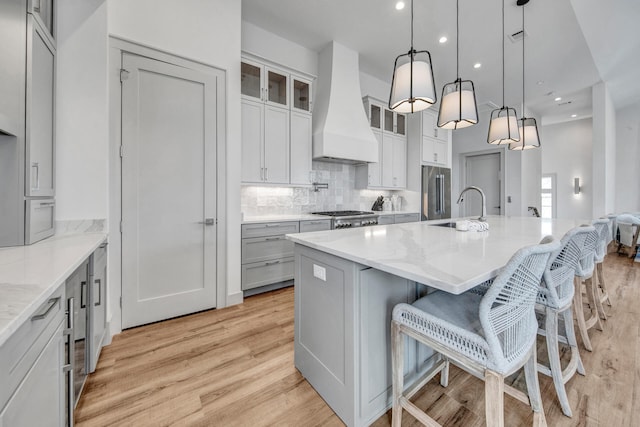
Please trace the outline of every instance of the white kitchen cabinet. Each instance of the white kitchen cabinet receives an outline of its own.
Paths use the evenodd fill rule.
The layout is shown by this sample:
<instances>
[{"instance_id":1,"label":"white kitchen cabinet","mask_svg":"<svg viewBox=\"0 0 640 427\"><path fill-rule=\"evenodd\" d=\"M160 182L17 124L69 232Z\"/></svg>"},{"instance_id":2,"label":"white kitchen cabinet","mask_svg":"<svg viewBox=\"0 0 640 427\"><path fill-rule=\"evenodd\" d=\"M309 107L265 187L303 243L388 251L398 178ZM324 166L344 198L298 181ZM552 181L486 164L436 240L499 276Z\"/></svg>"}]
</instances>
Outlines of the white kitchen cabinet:
<instances>
[{"instance_id":1,"label":"white kitchen cabinet","mask_svg":"<svg viewBox=\"0 0 640 427\"><path fill-rule=\"evenodd\" d=\"M438 128L437 125L437 111L425 110L422 113L423 122L422 125L422 132L423 136L427 136L444 142L448 142L450 131L446 129Z\"/></svg>"},{"instance_id":2,"label":"white kitchen cabinet","mask_svg":"<svg viewBox=\"0 0 640 427\"><path fill-rule=\"evenodd\" d=\"M411 120L418 120L417 125L413 126L409 137L413 143L419 143L421 150L421 164L433 165L450 168L451 166L451 131L446 129L437 128L437 111L426 110ZM412 131L418 127L420 131Z\"/></svg>"},{"instance_id":3,"label":"white kitchen cabinet","mask_svg":"<svg viewBox=\"0 0 640 427\"><path fill-rule=\"evenodd\" d=\"M300 221L300 232L324 231L331 229L331 220L327 219L321 220L314 220Z\"/></svg>"},{"instance_id":4,"label":"white kitchen cabinet","mask_svg":"<svg viewBox=\"0 0 640 427\"><path fill-rule=\"evenodd\" d=\"M242 127L242 183L258 183L306 185L311 184L312 158L312 78L299 75L254 59L243 58L241 65Z\"/></svg>"},{"instance_id":5,"label":"white kitchen cabinet","mask_svg":"<svg viewBox=\"0 0 640 427\"><path fill-rule=\"evenodd\" d=\"M289 111L284 109L249 100L243 99L241 103L242 127L242 181L249 183L274 183L285 184L289 182Z\"/></svg>"},{"instance_id":6,"label":"white kitchen cabinet","mask_svg":"<svg viewBox=\"0 0 640 427\"><path fill-rule=\"evenodd\" d=\"M448 167L448 144L439 140L423 136L422 139L422 162L430 164Z\"/></svg>"},{"instance_id":7,"label":"white kitchen cabinet","mask_svg":"<svg viewBox=\"0 0 640 427\"><path fill-rule=\"evenodd\" d=\"M290 184L312 184L312 118L311 114L297 111L291 111L290 136Z\"/></svg>"},{"instance_id":8,"label":"white kitchen cabinet","mask_svg":"<svg viewBox=\"0 0 640 427\"><path fill-rule=\"evenodd\" d=\"M379 162L356 166L356 187L363 188L399 189L406 187L407 135L406 116L394 112L386 108L382 102L370 97L364 97L363 102L373 132L379 142ZM384 130L379 131L380 127Z\"/></svg>"},{"instance_id":9,"label":"white kitchen cabinet","mask_svg":"<svg viewBox=\"0 0 640 427\"><path fill-rule=\"evenodd\" d=\"M26 177L25 192L27 197L54 196L54 172L55 118L54 114L55 96L55 47L48 35L48 31L42 28L39 20L29 13L27 19L28 25L27 48L26 115Z\"/></svg>"}]
</instances>

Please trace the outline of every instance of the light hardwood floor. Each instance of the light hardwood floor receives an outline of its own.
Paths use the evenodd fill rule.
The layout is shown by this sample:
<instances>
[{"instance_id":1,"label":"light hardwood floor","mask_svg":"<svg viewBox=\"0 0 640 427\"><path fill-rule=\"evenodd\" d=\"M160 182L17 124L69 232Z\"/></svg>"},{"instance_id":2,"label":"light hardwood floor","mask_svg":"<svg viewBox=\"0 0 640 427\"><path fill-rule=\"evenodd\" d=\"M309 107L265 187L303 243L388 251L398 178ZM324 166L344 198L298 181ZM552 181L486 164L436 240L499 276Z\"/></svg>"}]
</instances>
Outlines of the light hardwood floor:
<instances>
[{"instance_id":1,"label":"light hardwood floor","mask_svg":"<svg viewBox=\"0 0 640 427\"><path fill-rule=\"evenodd\" d=\"M337 426L344 425L293 366L293 287L248 298L241 305L192 315L125 331L113 338L113 343L103 349L96 372L89 377L75 414L77 426L133 425L140 426L181 425L196 426ZM580 348L587 373L586 377L576 376L567 383L567 390L574 415L571 420L562 414L551 379L540 375L544 407L549 426L640 426L640 266L628 258L610 254L605 261L605 272L614 308L604 307L610 317L604 324L604 331L589 330L594 350L592 354ZM442 388L436 378L412 399L445 426L480 426L484 424L484 387L482 382L452 366L448 388ZM507 426L531 425L532 414L528 407L505 395L505 422ZM389 412L373 423L377 427L390 426ZM403 426L419 425L405 410L403 417ZM522 385L523 374L512 379L515 385ZM539 340L540 359L544 357L543 341Z\"/></svg>"}]
</instances>

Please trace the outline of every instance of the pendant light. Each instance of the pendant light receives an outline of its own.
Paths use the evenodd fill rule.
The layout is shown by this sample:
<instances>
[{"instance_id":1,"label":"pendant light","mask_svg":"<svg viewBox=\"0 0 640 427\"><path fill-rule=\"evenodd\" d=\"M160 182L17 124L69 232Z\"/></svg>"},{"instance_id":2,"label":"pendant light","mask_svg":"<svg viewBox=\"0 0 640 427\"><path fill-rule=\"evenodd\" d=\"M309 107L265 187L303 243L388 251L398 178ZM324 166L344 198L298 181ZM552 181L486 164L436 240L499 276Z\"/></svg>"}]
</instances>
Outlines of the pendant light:
<instances>
[{"instance_id":1,"label":"pendant light","mask_svg":"<svg viewBox=\"0 0 640 427\"><path fill-rule=\"evenodd\" d=\"M432 106L437 100L436 92L430 53L426 50L416 51L413 46L413 13L414 9L412 0L411 3L411 44L409 52L398 56L395 61L389 101L389 108L397 112L404 113L411 113L423 110Z\"/></svg>"},{"instance_id":2,"label":"pendant light","mask_svg":"<svg viewBox=\"0 0 640 427\"><path fill-rule=\"evenodd\" d=\"M514 143L520 141L520 136L517 121L518 123L515 109L510 107L505 107L505 35L504 0L502 2L502 93L503 107L491 111L491 119L489 129L487 143L496 145Z\"/></svg>"},{"instance_id":3,"label":"pendant light","mask_svg":"<svg viewBox=\"0 0 640 427\"><path fill-rule=\"evenodd\" d=\"M519 130L522 139L516 143L509 143L509 150L525 150L540 147L540 142L539 135L535 118L529 118L525 117L525 35L525 16L524 7L530 0L518 0L517 5L522 7L522 61L523 65L522 72L523 72L522 81L523 86L522 89L522 109Z\"/></svg>"},{"instance_id":4,"label":"pendant light","mask_svg":"<svg viewBox=\"0 0 640 427\"><path fill-rule=\"evenodd\" d=\"M472 80L461 80L459 70L459 0L456 1L456 81L446 84L443 88L437 126L446 129L459 129L471 126L478 123L478 114L474 86Z\"/></svg>"}]
</instances>

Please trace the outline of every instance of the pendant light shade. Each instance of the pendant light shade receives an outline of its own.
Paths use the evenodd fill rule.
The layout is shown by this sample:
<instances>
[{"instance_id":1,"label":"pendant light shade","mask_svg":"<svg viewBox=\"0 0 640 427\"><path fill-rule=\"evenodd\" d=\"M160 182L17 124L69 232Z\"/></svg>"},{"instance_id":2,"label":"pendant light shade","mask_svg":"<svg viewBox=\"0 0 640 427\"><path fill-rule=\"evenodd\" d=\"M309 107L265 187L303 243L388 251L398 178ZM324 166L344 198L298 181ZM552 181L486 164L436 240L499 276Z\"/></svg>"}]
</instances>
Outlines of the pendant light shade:
<instances>
[{"instance_id":1,"label":"pendant light shade","mask_svg":"<svg viewBox=\"0 0 640 427\"><path fill-rule=\"evenodd\" d=\"M494 145L509 144L514 144L520 141L520 136L517 117L515 109L505 106L505 62L504 45L505 41L504 14L504 0L502 3L502 94L503 106L492 111L488 134L487 142Z\"/></svg>"},{"instance_id":2,"label":"pendant light shade","mask_svg":"<svg viewBox=\"0 0 640 427\"><path fill-rule=\"evenodd\" d=\"M437 100L435 89L435 84L430 53L427 50L417 51L413 48L413 0L411 3L411 46L409 52L398 56L395 61L389 101L389 108L400 113L411 113L420 111L431 107Z\"/></svg>"},{"instance_id":3,"label":"pendant light shade","mask_svg":"<svg viewBox=\"0 0 640 427\"><path fill-rule=\"evenodd\" d=\"M487 143L495 145L508 144L516 144L520 139L520 135L518 126L518 122L515 109L508 107L501 107L503 108L492 110Z\"/></svg>"},{"instance_id":4,"label":"pendant light shade","mask_svg":"<svg viewBox=\"0 0 640 427\"><path fill-rule=\"evenodd\" d=\"M456 81L446 84L443 88L437 126L446 129L459 129L471 126L478 123L478 114L473 81L467 80L462 80L459 75L459 0L456 3L456 52L457 58L456 62L457 72L457 76Z\"/></svg>"},{"instance_id":5,"label":"pendant light shade","mask_svg":"<svg viewBox=\"0 0 640 427\"><path fill-rule=\"evenodd\" d=\"M517 3L518 6L522 6L522 30L523 34L522 43L522 68L523 72L522 81L522 97L523 101L522 106L522 117L519 122L519 131L522 139L517 143L509 143L509 149L521 151L540 147L540 139L535 118L529 118L525 117L525 44L526 32L525 34L524 7L529 0L519 0Z\"/></svg>"}]
</instances>

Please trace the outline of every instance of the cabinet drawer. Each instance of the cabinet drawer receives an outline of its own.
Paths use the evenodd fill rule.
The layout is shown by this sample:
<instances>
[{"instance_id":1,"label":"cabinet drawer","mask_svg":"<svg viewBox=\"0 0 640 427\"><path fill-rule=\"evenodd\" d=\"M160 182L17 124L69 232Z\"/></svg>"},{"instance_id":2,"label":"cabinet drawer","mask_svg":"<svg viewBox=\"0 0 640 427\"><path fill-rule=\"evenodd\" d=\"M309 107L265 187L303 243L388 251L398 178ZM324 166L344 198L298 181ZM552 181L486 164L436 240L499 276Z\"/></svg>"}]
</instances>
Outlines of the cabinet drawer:
<instances>
[{"instance_id":1,"label":"cabinet drawer","mask_svg":"<svg viewBox=\"0 0 640 427\"><path fill-rule=\"evenodd\" d=\"M293 279L294 271L294 257L277 260L269 261L242 265L242 289L245 290Z\"/></svg>"},{"instance_id":2,"label":"cabinet drawer","mask_svg":"<svg viewBox=\"0 0 640 427\"><path fill-rule=\"evenodd\" d=\"M54 199L43 199L39 200L26 200L25 239L25 244L31 244L41 240L54 234L55 203Z\"/></svg>"},{"instance_id":3,"label":"cabinet drawer","mask_svg":"<svg viewBox=\"0 0 640 427\"><path fill-rule=\"evenodd\" d=\"M6 402L35 362L37 358L65 316L65 286L60 286L58 290L52 295L36 310L34 314L19 327L0 348L0 385L0 407Z\"/></svg>"},{"instance_id":4,"label":"cabinet drawer","mask_svg":"<svg viewBox=\"0 0 640 427\"><path fill-rule=\"evenodd\" d=\"M293 221L289 222L280 222L266 223L246 224L242 225L242 238L260 237L273 236L294 233L298 233L299 227L298 221Z\"/></svg>"},{"instance_id":5,"label":"cabinet drawer","mask_svg":"<svg viewBox=\"0 0 640 427\"><path fill-rule=\"evenodd\" d=\"M316 231L331 230L331 220L320 220L300 221L300 232L309 232Z\"/></svg>"},{"instance_id":6,"label":"cabinet drawer","mask_svg":"<svg viewBox=\"0 0 640 427\"><path fill-rule=\"evenodd\" d=\"M252 263L277 258L292 257L294 252L294 243L285 239L284 234L279 236L253 238L248 238L242 239L242 264Z\"/></svg>"},{"instance_id":7,"label":"cabinet drawer","mask_svg":"<svg viewBox=\"0 0 640 427\"><path fill-rule=\"evenodd\" d=\"M395 222L396 224L403 223L414 222L418 222L419 220L419 214L396 214L395 217Z\"/></svg>"}]
</instances>

